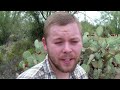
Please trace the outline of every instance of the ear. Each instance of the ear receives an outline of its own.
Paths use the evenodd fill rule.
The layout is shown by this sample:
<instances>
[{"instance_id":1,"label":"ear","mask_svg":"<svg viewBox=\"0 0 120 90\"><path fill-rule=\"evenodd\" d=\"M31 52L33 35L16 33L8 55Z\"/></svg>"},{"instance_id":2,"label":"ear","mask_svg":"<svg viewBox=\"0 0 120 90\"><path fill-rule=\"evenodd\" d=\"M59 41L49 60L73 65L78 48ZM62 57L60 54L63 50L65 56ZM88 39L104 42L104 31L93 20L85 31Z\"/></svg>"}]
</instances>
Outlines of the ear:
<instances>
[{"instance_id":1,"label":"ear","mask_svg":"<svg viewBox=\"0 0 120 90\"><path fill-rule=\"evenodd\" d=\"M47 44L45 38L43 36L42 40L43 46L45 51L47 51Z\"/></svg>"}]
</instances>

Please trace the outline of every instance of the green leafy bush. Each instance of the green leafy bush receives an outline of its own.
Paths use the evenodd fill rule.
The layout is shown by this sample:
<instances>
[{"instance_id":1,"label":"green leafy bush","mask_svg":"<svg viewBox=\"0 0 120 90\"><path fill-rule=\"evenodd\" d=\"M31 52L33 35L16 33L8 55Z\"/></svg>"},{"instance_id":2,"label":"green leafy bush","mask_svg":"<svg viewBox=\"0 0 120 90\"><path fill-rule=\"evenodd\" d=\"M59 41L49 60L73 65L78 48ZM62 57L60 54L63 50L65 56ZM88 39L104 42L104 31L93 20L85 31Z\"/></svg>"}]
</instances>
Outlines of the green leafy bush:
<instances>
[{"instance_id":1,"label":"green leafy bush","mask_svg":"<svg viewBox=\"0 0 120 90\"><path fill-rule=\"evenodd\" d=\"M22 40L21 40L15 43L15 44L12 49L12 53L14 53L14 54L19 56L22 55L23 52L31 48L33 48L33 43L30 41L32 40L24 39Z\"/></svg>"},{"instance_id":2,"label":"green leafy bush","mask_svg":"<svg viewBox=\"0 0 120 90\"><path fill-rule=\"evenodd\" d=\"M11 34L8 39L10 40L8 41L13 41L11 42L17 41L18 37L17 39L17 35L13 34Z\"/></svg>"},{"instance_id":3,"label":"green leafy bush","mask_svg":"<svg viewBox=\"0 0 120 90\"><path fill-rule=\"evenodd\" d=\"M32 41L36 41L34 40L38 39L42 40L43 35L43 31L44 23L42 21L38 26L35 24L33 24L33 28L30 30L30 36Z\"/></svg>"},{"instance_id":4,"label":"green leafy bush","mask_svg":"<svg viewBox=\"0 0 120 90\"><path fill-rule=\"evenodd\" d=\"M0 65L2 63L3 57L3 55L0 51Z\"/></svg>"}]
</instances>

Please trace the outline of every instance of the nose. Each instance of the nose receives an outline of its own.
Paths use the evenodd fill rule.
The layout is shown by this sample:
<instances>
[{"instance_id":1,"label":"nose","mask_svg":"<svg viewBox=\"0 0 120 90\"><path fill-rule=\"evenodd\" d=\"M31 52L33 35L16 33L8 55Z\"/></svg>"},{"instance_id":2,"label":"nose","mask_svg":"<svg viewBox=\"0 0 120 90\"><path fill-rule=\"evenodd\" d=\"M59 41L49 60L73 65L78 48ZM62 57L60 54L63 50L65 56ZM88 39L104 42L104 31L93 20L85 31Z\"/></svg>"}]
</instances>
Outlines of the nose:
<instances>
[{"instance_id":1,"label":"nose","mask_svg":"<svg viewBox=\"0 0 120 90\"><path fill-rule=\"evenodd\" d=\"M64 44L63 53L71 53L72 50L70 44L68 43L66 43Z\"/></svg>"}]
</instances>

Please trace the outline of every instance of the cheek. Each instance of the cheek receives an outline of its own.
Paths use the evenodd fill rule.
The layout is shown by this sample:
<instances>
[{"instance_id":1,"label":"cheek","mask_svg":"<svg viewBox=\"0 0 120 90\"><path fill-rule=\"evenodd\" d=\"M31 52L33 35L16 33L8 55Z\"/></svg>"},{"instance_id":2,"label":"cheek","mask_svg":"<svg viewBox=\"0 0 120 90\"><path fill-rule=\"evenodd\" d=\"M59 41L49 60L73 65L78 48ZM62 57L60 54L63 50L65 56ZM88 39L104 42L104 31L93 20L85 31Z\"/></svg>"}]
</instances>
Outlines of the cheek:
<instances>
[{"instance_id":1,"label":"cheek","mask_svg":"<svg viewBox=\"0 0 120 90\"><path fill-rule=\"evenodd\" d=\"M47 52L48 50L49 54L52 54L56 56L57 55L60 53L61 47L59 47L53 44L48 44L47 48Z\"/></svg>"},{"instance_id":2,"label":"cheek","mask_svg":"<svg viewBox=\"0 0 120 90\"><path fill-rule=\"evenodd\" d=\"M80 44L75 46L74 45L73 49L77 56L78 55L81 53L82 48L82 44Z\"/></svg>"}]
</instances>

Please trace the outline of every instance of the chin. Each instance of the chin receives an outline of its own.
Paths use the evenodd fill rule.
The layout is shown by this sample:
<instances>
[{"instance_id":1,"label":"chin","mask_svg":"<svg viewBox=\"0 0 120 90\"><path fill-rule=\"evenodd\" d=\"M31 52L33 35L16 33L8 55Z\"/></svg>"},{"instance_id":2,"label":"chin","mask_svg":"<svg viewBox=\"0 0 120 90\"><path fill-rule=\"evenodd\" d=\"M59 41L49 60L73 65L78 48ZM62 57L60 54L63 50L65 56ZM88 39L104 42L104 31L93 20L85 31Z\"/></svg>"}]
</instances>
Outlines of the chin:
<instances>
[{"instance_id":1,"label":"chin","mask_svg":"<svg viewBox=\"0 0 120 90\"><path fill-rule=\"evenodd\" d=\"M61 69L62 72L66 73L73 72L75 68L75 66L73 67L69 67L71 68L66 67Z\"/></svg>"}]
</instances>

